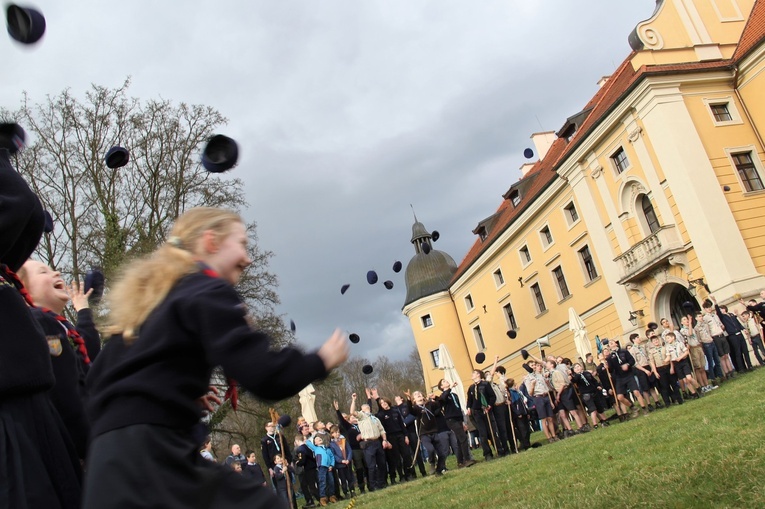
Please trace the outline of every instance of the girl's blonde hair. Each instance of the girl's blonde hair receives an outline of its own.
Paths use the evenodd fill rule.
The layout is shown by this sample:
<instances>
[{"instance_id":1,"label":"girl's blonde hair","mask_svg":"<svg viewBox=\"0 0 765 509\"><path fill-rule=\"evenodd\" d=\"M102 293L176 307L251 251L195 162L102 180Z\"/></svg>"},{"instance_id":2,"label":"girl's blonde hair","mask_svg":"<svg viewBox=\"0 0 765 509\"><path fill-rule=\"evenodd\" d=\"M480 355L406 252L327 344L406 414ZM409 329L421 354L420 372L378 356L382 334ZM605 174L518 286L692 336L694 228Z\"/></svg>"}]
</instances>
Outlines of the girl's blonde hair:
<instances>
[{"instance_id":1,"label":"girl's blonde hair","mask_svg":"<svg viewBox=\"0 0 765 509\"><path fill-rule=\"evenodd\" d=\"M212 231L218 241L230 234L234 225L243 221L236 212L210 207L199 207L188 210L178 218L166 242L149 255L130 262L120 270L120 274L108 295L108 309L110 309L110 333L122 333L126 343L130 343L137 337L138 329L152 312L166 297L175 284L183 277L199 270L196 257L202 254L200 240L205 232Z\"/></svg>"}]
</instances>

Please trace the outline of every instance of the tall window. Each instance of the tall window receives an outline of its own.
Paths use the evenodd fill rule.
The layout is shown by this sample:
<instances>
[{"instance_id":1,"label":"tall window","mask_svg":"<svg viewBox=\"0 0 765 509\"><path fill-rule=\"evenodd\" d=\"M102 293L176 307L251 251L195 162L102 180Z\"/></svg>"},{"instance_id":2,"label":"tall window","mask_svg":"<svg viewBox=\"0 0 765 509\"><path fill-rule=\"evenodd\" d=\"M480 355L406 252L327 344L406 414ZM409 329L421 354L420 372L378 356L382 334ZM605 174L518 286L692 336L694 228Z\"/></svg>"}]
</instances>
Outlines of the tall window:
<instances>
[{"instance_id":1,"label":"tall window","mask_svg":"<svg viewBox=\"0 0 765 509\"><path fill-rule=\"evenodd\" d=\"M428 314L421 317L421 320L423 328L428 328L434 325L430 314Z\"/></svg>"},{"instance_id":2,"label":"tall window","mask_svg":"<svg viewBox=\"0 0 765 509\"><path fill-rule=\"evenodd\" d=\"M549 226L544 226L540 231L540 233L542 240L544 246L548 246L552 244L553 243L553 239Z\"/></svg>"},{"instance_id":3,"label":"tall window","mask_svg":"<svg viewBox=\"0 0 765 509\"><path fill-rule=\"evenodd\" d=\"M553 274L556 280L560 293L562 299L567 298L570 294L561 266L557 266L553 271Z\"/></svg>"},{"instance_id":4,"label":"tall window","mask_svg":"<svg viewBox=\"0 0 765 509\"><path fill-rule=\"evenodd\" d=\"M495 285L498 287L503 286L505 282L501 269L497 269L493 274L495 282Z\"/></svg>"},{"instance_id":5,"label":"tall window","mask_svg":"<svg viewBox=\"0 0 765 509\"><path fill-rule=\"evenodd\" d=\"M570 202L565 208L565 213L568 224L570 225L576 222L579 218L578 213L575 206L573 202Z\"/></svg>"},{"instance_id":6,"label":"tall window","mask_svg":"<svg viewBox=\"0 0 765 509\"><path fill-rule=\"evenodd\" d=\"M538 313L546 312L546 308L539 284L535 283L530 287L535 300Z\"/></svg>"},{"instance_id":7,"label":"tall window","mask_svg":"<svg viewBox=\"0 0 765 509\"><path fill-rule=\"evenodd\" d=\"M598 277L597 269L596 269L594 261L592 257L588 245L578 251L588 279L588 281L592 281Z\"/></svg>"},{"instance_id":8,"label":"tall window","mask_svg":"<svg viewBox=\"0 0 765 509\"><path fill-rule=\"evenodd\" d=\"M647 195L643 195L641 201L642 210L651 234L655 233L660 229L660 225L650 200Z\"/></svg>"},{"instance_id":9,"label":"tall window","mask_svg":"<svg viewBox=\"0 0 765 509\"><path fill-rule=\"evenodd\" d=\"M514 330L518 328L517 322L511 305L512 304L508 303L503 308L504 313L506 318L508 327Z\"/></svg>"},{"instance_id":10,"label":"tall window","mask_svg":"<svg viewBox=\"0 0 765 509\"><path fill-rule=\"evenodd\" d=\"M737 170L746 192L757 191L764 189L763 183L752 158L752 152L744 152L740 153L731 154Z\"/></svg>"},{"instance_id":11,"label":"tall window","mask_svg":"<svg viewBox=\"0 0 765 509\"><path fill-rule=\"evenodd\" d=\"M729 108L727 101L726 103L712 104L710 106L712 112L716 122L720 122L733 121Z\"/></svg>"},{"instance_id":12,"label":"tall window","mask_svg":"<svg viewBox=\"0 0 765 509\"><path fill-rule=\"evenodd\" d=\"M430 353L434 368L438 368L439 366L439 350L437 349L430 352Z\"/></svg>"},{"instance_id":13,"label":"tall window","mask_svg":"<svg viewBox=\"0 0 765 509\"><path fill-rule=\"evenodd\" d=\"M527 246L524 245L519 251L522 263L523 265L527 264L531 262L531 259L530 252Z\"/></svg>"},{"instance_id":14,"label":"tall window","mask_svg":"<svg viewBox=\"0 0 765 509\"><path fill-rule=\"evenodd\" d=\"M476 325L473 329L473 332L477 347L480 352L486 349L486 348L480 327L480 325Z\"/></svg>"},{"instance_id":15,"label":"tall window","mask_svg":"<svg viewBox=\"0 0 765 509\"><path fill-rule=\"evenodd\" d=\"M611 157L611 159L618 174L625 171L629 166L629 162L626 153L621 146Z\"/></svg>"},{"instance_id":16,"label":"tall window","mask_svg":"<svg viewBox=\"0 0 765 509\"><path fill-rule=\"evenodd\" d=\"M471 311L474 307L474 305L472 297L469 293L465 298L465 303L467 311Z\"/></svg>"}]
</instances>

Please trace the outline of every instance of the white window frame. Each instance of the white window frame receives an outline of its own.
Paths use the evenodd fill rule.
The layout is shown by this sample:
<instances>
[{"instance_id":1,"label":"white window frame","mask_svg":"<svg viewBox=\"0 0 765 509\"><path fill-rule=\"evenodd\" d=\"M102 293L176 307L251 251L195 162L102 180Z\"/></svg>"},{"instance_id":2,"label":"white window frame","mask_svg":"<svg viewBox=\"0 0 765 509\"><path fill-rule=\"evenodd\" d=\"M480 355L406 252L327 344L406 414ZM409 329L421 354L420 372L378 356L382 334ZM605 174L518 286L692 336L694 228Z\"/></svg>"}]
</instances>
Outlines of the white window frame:
<instances>
[{"instance_id":1,"label":"white window frame","mask_svg":"<svg viewBox=\"0 0 765 509\"><path fill-rule=\"evenodd\" d=\"M535 282L529 285L529 291L531 295L534 307L537 313L537 316L541 315L548 311L549 309L545 300L539 281L535 281ZM538 288L544 309L540 309L540 306L536 295L534 291L534 285Z\"/></svg>"},{"instance_id":2,"label":"white window frame","mask_svg":"<svg viewBox=\"0 0 765 509\"><path fill-rule=\"evenodd\" d=\"M501 267L498 267L492 274L496 288L499 289L505 286L506 282L506 280L502 271Z\"/></svg>"},{"instance_id":3,"label":"white window frame","mask_svg":"<svg viewBox=\"0 0 765 509\"><path fill-rule=\"evenodd\" d=\"M479 323L472 328L473 335L478 352L484 352L486 349L485 341L483 337L483 334Z\"/></svg>"},{"instance_id":4,"label":"white window frame","mask_svg":"<svg viewBox=\"0 0 765 509\"><path fill-rule=\"evenodd\" d=\"M546 252L550 248L555 245L555 238L552 234L551 228L547 222L538 231L539 236L541 244L543 248L543 252ZM552 239L549 244L544 233L545 228L547 230L551 239Z\"/></svg>"},{"instance_id":5,"label":"white window frame","mask_svg":"<svg viewBox=\"0 0 765 509\"><path fill-rule=\"evenodd\" d=\"M565 273L562 268L562 265L559 264L550 271L551 276L558 296L558 303L572 297L572 294L569 282L565 275ZM555 269L560 269L564 281L566 286L566 290L568 291L568 295L563 295L562 289L560 287L560 283L555 273Z\"/></svg>"},{"instance_id":6,"label":"white window frame","mask_svg":"<svg viewBox=\"0 0 765 509\"><path fill-rule=\"evenodd\" d=\"M533 261L528 245L529 244L525 244L518 249L518 252L522 267L525 268L529 266ZM524 254L524 249L528 256L528 261L527 258Z\"/></svg>"},{"instance_id":7,"label":"white window frame","mask_svg":"<svg viewBox=\"0 0 765 509\"><path fill-rule=\"evenodd\" d=\"M611 154L608 159L612 168L614 173L617 177L626 173L632 168L632 163L630 158L626 150L623 145L619 145ZM616 156L620 151L623 152L627 163L626 167L621 171L620 171L616 161Z\"/></svg>"},{"instance_id":8,"label":"white window frame","mask_svg":"<svg viewBox=\"0 0 765 509\"><path fill-rule=\"evenodd\" d=\"M707 110L714 125L718 126L739 125L744 123L738 110L733 97L728 95L727 97L711 98L702 98ZM732 119L728 121L717 121L711 106L725 104Z\"/></svg>"},{"instance_id":9,"label":"white window frame","mask_svg":"<svg viewBox=\"0 0 765 509\"><path fill-rule=\"evenodd\" d=\"M573 200L571 200L561 209L565 219L568 229L569 230L579 223L581 220L581 214ZM576 213L578 219L574 220L571 217L570 210L568 209L573 209Z\"/></svg>"},{"instance_id":10,"label":"white window frame","mask_svg":"<svg viewBox=\"0 0 765 509\"><path fill-rule=\"evenodd\" d=\"M430 356L434 366L433 367L437 369L439 368L438 361L440 361L440 357L438 360L440 349L430 350Z\"/></svg>"},{"instance_id":11,"label":"white window frame","mask_svg":"<svg viewBox=\"0 0 765 509\"><path fill-rule=\"evenodd\" d=\"M585 283L585 287L591 283L597 280L601 277L601 273L598 268L590 243L586 243L576 248L578 262L582 271ZM595 265L595 269L597 273L596 277L590 279L589 271L588 271L582 256L581 252L584 248L588 249L590 256L592 260Z\"/></svg>"},{"instance_id":12,"label":"white window frame","mask_svg":"<svg viewBox=\"0 0 765 509\"><path fill-rule=\"evenodd\" d=\"M434 322L431 314L429 313L424 315L420 316L420 323L422 327L422 329L428 329L433 327L434 326ZM429 325L426 324L426 320L427 320L431 321Z\"/></svg>"},{"instance_id":13,"label":"white window frame","mask_svg":"<svg viewBox=\"0 0 765 509\"><path fill-rule=\"evenodd\" d=\"M508 329L519 330L519 327L517 321L517 317L514 309L511 302L507 302L502 308L504 317L507 325ZM516 323L513 323L508 315L507 310L508 306L512 312L513 319Z\"/></svg>"},{"instance_id":14,"label":"white window frame","mask_svg":"<svg viewBox=\"0 0 765 509\"><path fill-rule=\"evenodd\" d=\"M464 298L466 309L468 313L475 309L475 307L471 294L467 294Z\"/></svg>"}]
</instances>

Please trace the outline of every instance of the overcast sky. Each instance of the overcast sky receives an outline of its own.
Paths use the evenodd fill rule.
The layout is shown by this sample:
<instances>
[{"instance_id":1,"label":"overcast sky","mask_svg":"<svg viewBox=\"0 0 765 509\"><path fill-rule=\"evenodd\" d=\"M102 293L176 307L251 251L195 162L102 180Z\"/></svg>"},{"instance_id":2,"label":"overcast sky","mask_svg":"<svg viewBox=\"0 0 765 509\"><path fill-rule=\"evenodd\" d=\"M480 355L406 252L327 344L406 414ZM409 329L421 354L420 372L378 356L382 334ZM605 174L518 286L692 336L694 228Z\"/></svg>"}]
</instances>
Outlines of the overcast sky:
<instances>
[{"instance_id":1,"label":"overcast sky","mask_svg":"<svg viewBox=\"0 0 765 509\"><path fill-rule=\"evenodd\" d=\"M270 269L279 276L280 312L296 322L298 341L309 348L318 346L336 326L359 334L362 340L351 354L404 358L415 345L408 321L400 312L405 298L404 271L395 275L390 268L396 259L406 264L414 253L410 240L413 220L410 202L429 232L437 228L442 235L435 247L450 254L458 265L476 238L470 231L497 208L506 189L521 176L519 169L531 132L559 129L567 117L579 111L596 91L599 77L611 74L630 51L626 38L636 24L652 15L654 0L530 0L481 1L431 0L177 1L37 0L49 25L44 40L29 50L0 37L4 66L0 85L0 107L17 108L24 89L36 103L67 88L81 98L91 83L115 88L132 75L130 96L211 105L230 120L221 131L240 142L240 164L232 173L243 180L250 207L245 214L258 222L261 246L275 253ZM381 282L369 287L364 277L369 269L377 270ZM388 292L381 284L391 278L396 286ZM343 283L352 284L345 296L339 294Z\"/></svg>"}]
</instances>

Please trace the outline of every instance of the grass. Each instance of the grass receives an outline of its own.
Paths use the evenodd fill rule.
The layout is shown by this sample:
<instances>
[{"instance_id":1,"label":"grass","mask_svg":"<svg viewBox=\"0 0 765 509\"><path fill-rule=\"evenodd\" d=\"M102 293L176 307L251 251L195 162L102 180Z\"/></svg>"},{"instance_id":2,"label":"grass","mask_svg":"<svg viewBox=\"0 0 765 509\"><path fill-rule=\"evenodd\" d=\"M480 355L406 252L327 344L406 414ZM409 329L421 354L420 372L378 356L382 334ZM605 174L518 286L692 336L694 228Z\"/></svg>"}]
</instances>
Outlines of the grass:
<instances>
[{"instance_id":1,"label":"grass","mask_svg":"<svg viewBox=\"0 0 765 509\"><path fill-rule=\"evenodd\" d=\"M765 369L758 369L753 373L737 377L706 396L623 423L615 422L612 426L469 468L457 470L453 456L448 457L450 471L441 477L432 476L357 497L354 508L382 509L437 508L520 508L599 507L726 508L765 507L765 415ZM532 441L546 442L540 433L534 433ZM479 459L481 454L479 449L473 453ZM342 501L337 507L346 507Z\"/></svg>"}]
</instances>

